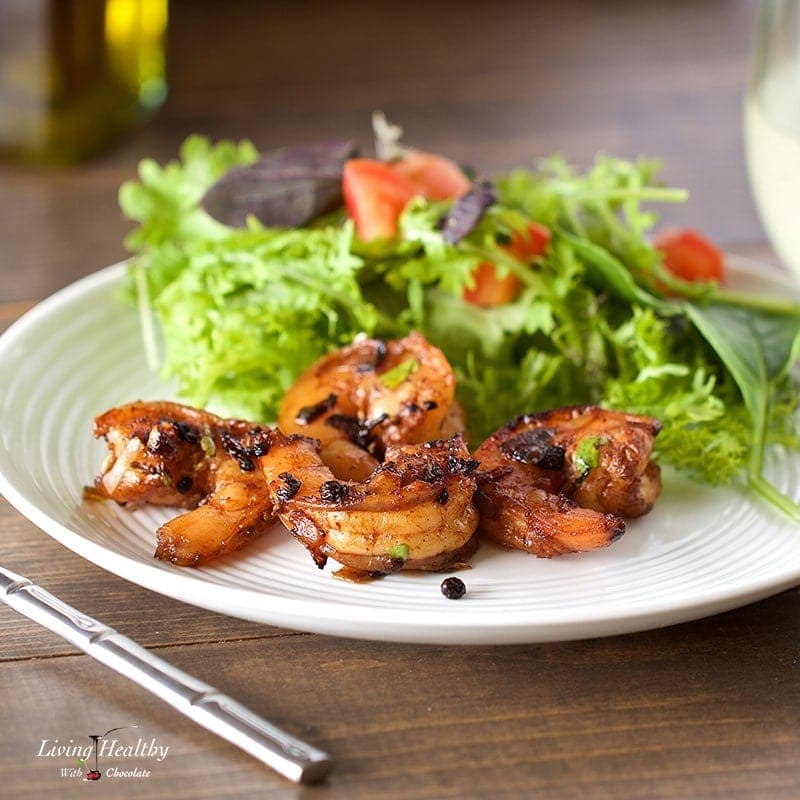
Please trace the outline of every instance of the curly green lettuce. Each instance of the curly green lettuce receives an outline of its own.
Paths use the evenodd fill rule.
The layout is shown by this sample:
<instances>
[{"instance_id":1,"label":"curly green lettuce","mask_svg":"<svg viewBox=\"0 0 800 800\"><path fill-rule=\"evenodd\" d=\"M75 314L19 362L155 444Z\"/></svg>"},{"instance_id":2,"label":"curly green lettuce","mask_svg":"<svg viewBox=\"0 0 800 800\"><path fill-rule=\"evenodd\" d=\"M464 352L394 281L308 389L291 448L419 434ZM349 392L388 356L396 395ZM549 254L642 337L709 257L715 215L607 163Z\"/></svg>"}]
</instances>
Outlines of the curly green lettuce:
<instances>
[{"instance_id":1,"label":"curly green lettuce","mask_svg":"<svg viewBox=\"0 0 800 800\"><path fill-rule=\"evenodd\" d=\"M588 172L578 173L561 158L549 159L534 169L516 170L496 179L498 200L469 234L453 245L444 240L439 223L451 204L412 199L401 216L398 237L391 242L361 243L342 214L334 213L302 229L268 229L251 220L248 229L232 229L209 217L199 205L206 190L232 166L250 164L259 157L250 142L209 144L203 137L190 137L181 149L181 159L162 168L148 159L140 164L139 181L125 183L119 195L124 213L140 224L125 240L133 253L132 284L142 315L146 346L154 357L156 321L162 329L166 352L157 358L165 377L175 379L188 402L263 421L274 419L285 388L317 357L352 340L357 333L396 337L416 328L443 349L455 369L475 442L516 414L588 401L657 417L665 424L657 443L657 459L710 484L741 479L796 517L800 510L761 478L761 457L768 440L797 448L797 386L789 371L800 349L800 310L792 303L745 297L705 284L688 284L669 275L648 238L657 216L642 203L683 201L685 192L657 183L658 163L600 157ZM483 310L461 298L481 262L493 262L500 276L513 272L523 285L518 297L507 305ZM553 231L549 249L531 265L519 262L506 247L510 236L533 219Z\"/></svg>"}]
</instances>

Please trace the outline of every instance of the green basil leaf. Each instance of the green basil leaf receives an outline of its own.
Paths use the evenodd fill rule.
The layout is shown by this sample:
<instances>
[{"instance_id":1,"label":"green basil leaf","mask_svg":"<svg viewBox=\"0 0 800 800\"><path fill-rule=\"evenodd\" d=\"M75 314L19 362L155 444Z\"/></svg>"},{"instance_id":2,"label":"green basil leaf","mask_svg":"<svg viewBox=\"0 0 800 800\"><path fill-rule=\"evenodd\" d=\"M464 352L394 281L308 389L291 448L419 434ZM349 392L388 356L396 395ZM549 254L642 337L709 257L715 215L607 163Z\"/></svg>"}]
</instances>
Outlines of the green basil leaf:
<instances>
[{"instance_id":1,"label":"green basil leaf","mask_svg":"<svg viewBox=\"0 0 800 800\"><path fill-rule=\"evenodd\" d=\"M753 450L750 465L750 476L760 475L766 436L766 429L773 384L785 375L797 359L800 348L800 318L712 303L702 307L687 303L686 310L689 318L723 363L738 387L753 423Z\"/></svg>"}]
</instances>

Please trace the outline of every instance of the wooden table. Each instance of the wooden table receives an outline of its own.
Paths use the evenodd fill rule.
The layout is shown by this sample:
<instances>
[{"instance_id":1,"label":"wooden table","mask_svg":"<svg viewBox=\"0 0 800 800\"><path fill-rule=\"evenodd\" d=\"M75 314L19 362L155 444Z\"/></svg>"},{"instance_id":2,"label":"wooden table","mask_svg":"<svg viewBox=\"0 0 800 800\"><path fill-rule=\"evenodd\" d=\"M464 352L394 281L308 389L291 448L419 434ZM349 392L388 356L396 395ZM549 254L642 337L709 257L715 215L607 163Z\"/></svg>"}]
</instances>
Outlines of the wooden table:
<instances>
[{"instance_id":1,"label":"wooden table","mask_svg":"<svg viewBox=\"0 0 800 800\"><path fill-rule=\"evenodd\" d=\"M268 628L181 605L106 573L56 544L4 503L0 507L0 563L21 572L334 755L337 769L325 786L298 789L38 627L0 606L0 797L39 797L222 798L578 798L797 797L800 792L800 597L795 590L711 620L605 640L529 646L449 648L350 641ZM120 243L127 226L116 209L115 189L144 154L166 159L188 131L251 137L263 148L299 139L342 135L368 142L368 113L377 106L406 125L409 140L491 170L558 149L584 165L596 150L663 155L667 178L692 190L692 202L685 209L668 209L671 221L691 221L730 248L770 258L749 198L740 142L740 103L754 9L748 2L562 2L537 11L532 4L333 4L175 3L171 13L171 97L157 120L110 153L79 169L59 171L8 166L0 170L0 317L6 326L38 298L124 255ZM149 779L105 779L91 789L58 773L71 760L37 757L43 739L86 742L86 734L132 723L171 749Z\"/></svg>"}]
</instances>

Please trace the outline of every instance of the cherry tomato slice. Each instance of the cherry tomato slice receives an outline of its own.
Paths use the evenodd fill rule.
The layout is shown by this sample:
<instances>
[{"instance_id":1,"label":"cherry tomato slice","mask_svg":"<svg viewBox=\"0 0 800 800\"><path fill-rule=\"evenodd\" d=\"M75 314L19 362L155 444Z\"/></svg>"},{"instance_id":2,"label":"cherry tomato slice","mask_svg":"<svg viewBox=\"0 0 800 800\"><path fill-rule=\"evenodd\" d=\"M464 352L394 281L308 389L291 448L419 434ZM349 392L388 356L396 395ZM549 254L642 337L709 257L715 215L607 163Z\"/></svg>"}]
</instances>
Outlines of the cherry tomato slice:
<instances>
[{"instance_id":1,"label":"cherry tomato slice","mask_svg":"<svg viewBox=\"0 0 800 800\"><path fill-rule=\"evenodd\" d=\"M394 169L390 164L372 159L351 159L345 163L343 175L343 193L347 213L354 221L358 235L365 242L380 238L388 238L396 235L398 218L405 206L415 193L411 183Z\"/></svg>"},{"instance_id":2,"label":"cherry tomato slice","mask_svg":"<svg viewBox=\"0 0 800 800\"><path fill-rule=\"evenodd\" d=\"M724 279L724 258L722 252L706 238L691 228L673 228L662 231L654 240L654 247L662 253L666 269L675 276L690 282L711 282L722 283Z\"/></svg>"},{"instance_id":3,"label":"cherry tomato slice","mask_svg":"<svg viewBox=\"0 0 800 800\"><path fill-rule=\"evenodd\" d=\"M491 307L512 302L517 296L521 288L521 283L518 277L510 273L501 279L497 277L495 266L489 263L481 263L474 272L474 288L464 290L463 297L465 301L481 307ZM530 262L535 256L545 255L551 236L550 230L539 223L530 222L524 231L515 231L508 246L509 252L522 262Z\"/></svg>"}]
</instances>

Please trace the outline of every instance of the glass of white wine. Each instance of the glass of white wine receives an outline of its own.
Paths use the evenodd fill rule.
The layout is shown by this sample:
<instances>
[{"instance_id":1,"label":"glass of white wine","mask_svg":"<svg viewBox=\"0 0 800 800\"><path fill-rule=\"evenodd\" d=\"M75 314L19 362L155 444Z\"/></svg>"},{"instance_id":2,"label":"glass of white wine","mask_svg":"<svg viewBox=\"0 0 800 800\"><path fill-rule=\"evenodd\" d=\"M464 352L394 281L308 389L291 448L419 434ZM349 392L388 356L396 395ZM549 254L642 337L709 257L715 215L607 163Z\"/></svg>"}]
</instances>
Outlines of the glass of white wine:
<instances>
[{"instance_id":1,"label":"glass of white wine","mask_svg":"<svg viewBox=\"0 0 800 800\"><path fill-rule=\"evenodd\" d=\"M800 278L800 0L763 0L758 19L749 85L745 100L744 116L745 142L750 181L761 220L773 246L784 263Z\"/></svg>"}]
</instances>

